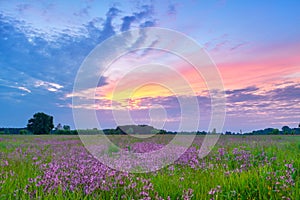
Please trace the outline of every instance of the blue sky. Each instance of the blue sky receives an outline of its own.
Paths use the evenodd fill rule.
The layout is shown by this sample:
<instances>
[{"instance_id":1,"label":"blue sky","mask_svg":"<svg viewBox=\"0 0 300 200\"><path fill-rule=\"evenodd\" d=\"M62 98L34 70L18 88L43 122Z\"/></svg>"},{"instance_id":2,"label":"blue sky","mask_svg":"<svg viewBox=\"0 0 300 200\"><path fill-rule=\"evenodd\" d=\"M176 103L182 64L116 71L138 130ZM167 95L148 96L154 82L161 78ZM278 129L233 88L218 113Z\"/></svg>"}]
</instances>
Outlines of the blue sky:
<instances>
[{"instance_id":1,"label":"blue sky","mask_svg":"<svg viewBox=\"0 0 300 200\"><path fill-rule=\"evenodd\" d=\"M0 118L0 127L25 127L28 119L36 112L42 111L54 116L55 123L69 124L74 128L72 109L72 93L74 80L79 68L86 57L98 44L110 37L127 30L145 27L159 27L171 29L181 32L192 38L204 47L217 66L223 79L227 100L227 112L224 129L233 131L259 129L269 127L276 127L281 128L284 124L295 128L300 122L300 56L300 28L299 1L211 1L99 1L85 0L79 1L0 1L0 103L1 107ZM156 103L163 106L174 105L167 109L168 115L168 121L165 128L175 130L178 125L178 103L174 96L156 97L149 97L143 96L137 108L132 110L138 120L137 123L147 123L149 116L145 117L148 111L143 109L141 105ZM105 129L116 125L109 109L99 109L97 113ZM200 94L198 98L203 100L206 108L202 126L205 131L209 118L209 97ZM188 68L181 73L188 74Z\"/></svg>"}]
</instances>

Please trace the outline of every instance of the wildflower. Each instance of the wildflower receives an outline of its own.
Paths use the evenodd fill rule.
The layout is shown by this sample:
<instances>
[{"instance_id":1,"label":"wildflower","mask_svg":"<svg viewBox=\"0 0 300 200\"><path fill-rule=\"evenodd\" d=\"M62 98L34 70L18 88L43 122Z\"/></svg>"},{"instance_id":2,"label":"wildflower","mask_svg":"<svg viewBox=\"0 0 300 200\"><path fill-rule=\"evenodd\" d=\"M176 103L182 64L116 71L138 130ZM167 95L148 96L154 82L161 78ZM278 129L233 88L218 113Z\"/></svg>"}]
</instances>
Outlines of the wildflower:
<instances>
[{"instance_id":1,"label":"wildflower","mask_svg":"<svg viewBox=\"0 0 300 200\"><path fill-rule=\"evenodd\" d=\"M214 195L216 192L216 190L214 188L210 190L208 194L210 195Z\"/></svg>"},{"instance_id":2,"label":"wildflower","mask_svg":"<svg viewBox=\"0 0 300 200\"><path fill-rule=\"evenodd\" d=\"M290 169L293 168L293 164L285 164L286 167Z\"/></svg>"},{"instance_id":3,"label":"wildflower","mask_svg":"<svg viewBox=\"0 0 300 200\"><path fill-rule=\"evenodd\" d=\"M139 195L144 196L149 196L149 194L147 192L143 191L139 193L141 194Z\"/></svg>"},{"instance_id":4,"label":"wildflower","mask_svg":"<svg viewBox=\"0 0 300 200\"><path fill-rule=\"evenodd\" d=\"M8 166L9 164L7 160L2 161L4 162L4 166Z\"/></svg>"},{"instance_id":5,"label":"wildflower","mask_svg":"<svg viewBox=\"0 0 300 200\"><path fill-rule=\"evenodd\" d=\"M175 167L174 169L174 165L170 165L172 166L168 166L170 167L168 168L170 171L174 171Z\"/></svg>"},{"instance_id":6,"label":"wildflower","mask_svg":"<svg viewBox=\"0 0 300 200\"><path fill-rule=\"evenodd\" d=\"M223 148L219 148L218 151L220 156L224 156L225 154L225 149Z\"/></svg>"}]
</instances>

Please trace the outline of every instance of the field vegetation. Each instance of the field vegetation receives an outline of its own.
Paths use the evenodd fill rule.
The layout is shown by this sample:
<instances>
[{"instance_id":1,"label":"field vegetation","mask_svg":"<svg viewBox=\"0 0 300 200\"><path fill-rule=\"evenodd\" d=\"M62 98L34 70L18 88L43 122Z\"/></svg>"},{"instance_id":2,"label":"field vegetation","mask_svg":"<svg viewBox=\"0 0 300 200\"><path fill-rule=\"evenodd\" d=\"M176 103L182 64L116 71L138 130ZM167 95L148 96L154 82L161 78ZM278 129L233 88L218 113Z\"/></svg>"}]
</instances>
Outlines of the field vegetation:
<instances>
[{"instance_id":1,"label":"field vegetation","mask_svg":"<svg viewBox=\"0 0 300 200\"><path fill-rule=\"evenodd\" d=\"M110 168L93 157L85 148L78 136L46 135L1 135L0 140L0 199L197 199L300 199L300 178L299 174L300 164L300 136L221 136L209 155L199 159L198 152L205 136L197 136L189 149L175 162L157 171L146 173L130 173ZM147 140L143 140L127 136L116 136L112 135L108 138L117 146L130 152L138 152L143 153L153 151L167 143L172 139L173 135L158 135ZM109 156L118 156L119 150L115 146L109 145L102 150Z\"/></svg>"}]
</instances>

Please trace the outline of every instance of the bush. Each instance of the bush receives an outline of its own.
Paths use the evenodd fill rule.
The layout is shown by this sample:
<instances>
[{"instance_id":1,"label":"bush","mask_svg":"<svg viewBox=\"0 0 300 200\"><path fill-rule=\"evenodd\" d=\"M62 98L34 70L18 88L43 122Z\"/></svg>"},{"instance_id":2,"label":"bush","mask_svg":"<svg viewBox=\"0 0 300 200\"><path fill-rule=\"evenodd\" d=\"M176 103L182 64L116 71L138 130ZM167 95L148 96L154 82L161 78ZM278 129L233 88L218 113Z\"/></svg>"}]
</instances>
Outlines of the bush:
<instances>
[{"instance_id":1,"label":"bush","mask_svg":"<svg viewBox=\"0 0 300 200\"><path fill-rule=\"evenodd\" d=\"M20 129L19 134L23 135L27 135L31 133L29 131L24 129L25 130L21 130Z\"/></svg>"}]
</instances>

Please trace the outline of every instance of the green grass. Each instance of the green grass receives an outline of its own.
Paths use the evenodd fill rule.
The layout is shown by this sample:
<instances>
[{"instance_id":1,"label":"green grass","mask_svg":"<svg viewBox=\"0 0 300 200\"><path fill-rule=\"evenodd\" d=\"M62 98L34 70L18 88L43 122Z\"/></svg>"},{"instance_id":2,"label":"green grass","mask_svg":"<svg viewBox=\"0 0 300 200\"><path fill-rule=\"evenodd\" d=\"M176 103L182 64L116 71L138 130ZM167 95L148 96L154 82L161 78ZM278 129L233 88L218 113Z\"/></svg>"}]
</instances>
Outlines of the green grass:
<instances>
[{"instance_id":1,"label":"green grass","mask_svg":"<svg viewBox=\"0 0 300 200\"><path fill-rule=\"evenodd\" d=\"M247 136L242 138L239 136L222 136L219 142L215 147L212 153L216 153L218 148L225 148L227 152L232 152L233 149L242 146L254 156L253 167L246 171L238 173L225 174L229 169L223 167L224 161L210 161L218 167L211 169L196 169L186 166L175 165L173 172L167 167L155 173L136 174L134 178L141 178L149 180L153 186L153 190L149 191L151 197L160 196L167 200L168 196L172 199L182 199L183 190L193 189L193 194L192 199L248 199L284 199L285 196L295 200L300 199L300 180L299 176L300 164L300 136ZM143 184L137 180L137 190L124 190L122 186L117 187L113 190L109 191L95 191L94 193L87 195L81 190L74 192L67 191L63 192L59 189L57 193L45 193L42 187L38 187L33 184L30 184L29 179L34 178L43 173L34 163L33 155L29 154L19 157L13 154L18 148L25 152L28 147L35 148L41 148L40 153L48 155L43 162L48 162L52 159L51 152L46 146L43 147L35 146L35 139L46 140L57 140L61 141L72 140L79 140L78 136L0 136L0 166L0 200L13 199L117 199L121 199L122 195L126 199L137 199L137 191L142 191ZM279 191L275 191L275 185L273 180L266 180L270 172L280 175L286 170L285 163L292 163L296 171L293 175L295 185ZM259 156L263 151L269 158L276 157L276 160L269 165L259 166ZM110 145L107 150L111 154L119 151L116 146ZM228 154L228 166L236 167L236 162L230 159L231 154ZM33 196L25 192L26 185L29 185L29 191L37 191ZM212 195L209 194L210 189L220 187L219 191ZM9 165L4 167L1 161L8 160ZM165 142L160 136L159 141ZM116 140L117 136L111 136ZM120 140L128 140L122 138ZM193 146L200 147L195 144Z\"/></svg>"}]
</instances>

